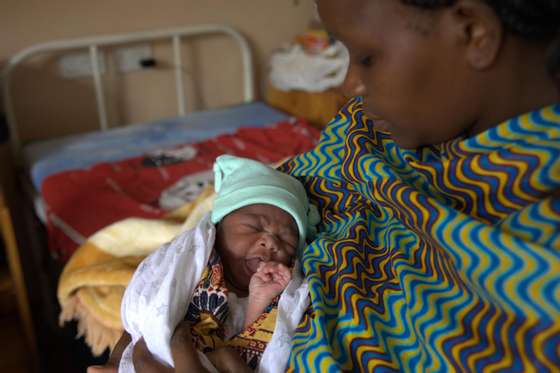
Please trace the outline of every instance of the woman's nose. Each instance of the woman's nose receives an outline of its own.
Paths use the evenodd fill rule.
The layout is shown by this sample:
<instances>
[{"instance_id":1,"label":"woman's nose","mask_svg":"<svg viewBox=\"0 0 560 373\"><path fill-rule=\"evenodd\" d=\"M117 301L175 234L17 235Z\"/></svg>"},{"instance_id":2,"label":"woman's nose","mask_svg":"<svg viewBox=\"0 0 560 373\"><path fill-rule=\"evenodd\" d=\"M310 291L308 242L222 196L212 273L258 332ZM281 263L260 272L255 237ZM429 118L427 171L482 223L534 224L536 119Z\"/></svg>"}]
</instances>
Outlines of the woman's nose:
<instances>
[{"instance_id":1,"label":"woman's nose","mask_svg":"<svg viewBox=\"0 0 560 373\"><path fill-rule=\"evenodd\" d=\"M365 86L361 78L361 75L358 69L355 65L351 63L344 81L341 87L342 94L347 98L351 98L355 96L363 96L366 92Z\"/></svg>"}]
</instances>

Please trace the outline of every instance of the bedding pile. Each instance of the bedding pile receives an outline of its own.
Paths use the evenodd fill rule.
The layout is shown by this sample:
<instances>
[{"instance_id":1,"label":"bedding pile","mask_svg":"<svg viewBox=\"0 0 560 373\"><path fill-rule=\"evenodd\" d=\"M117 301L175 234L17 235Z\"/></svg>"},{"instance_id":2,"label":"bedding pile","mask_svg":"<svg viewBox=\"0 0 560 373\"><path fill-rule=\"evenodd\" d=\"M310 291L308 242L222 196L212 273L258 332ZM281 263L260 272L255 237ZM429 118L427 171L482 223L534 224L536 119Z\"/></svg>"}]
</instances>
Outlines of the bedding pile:
<instances>
[{"instance_id":1,"label":"bedding pile","mask_svg":"<svg viewBox=\"0 0 560 373\"><path fill-rule=\"evenodd\" d=\"M58 298L61 308L60 320L61 324L71 320L78 320L78 337L83 336L95 355L99 355L116 344L123 330L121 318L121 301L125 290L138 264L151 252L163 244L170 241L181 232L194 227L197 223L211 208L214 194L212 186L207 186L194 201L171 213L162 219L128 218L112 224L96 233L85 243L79 247L66 264L59 280L58 289Z\"/></svg>"}]
</instances>

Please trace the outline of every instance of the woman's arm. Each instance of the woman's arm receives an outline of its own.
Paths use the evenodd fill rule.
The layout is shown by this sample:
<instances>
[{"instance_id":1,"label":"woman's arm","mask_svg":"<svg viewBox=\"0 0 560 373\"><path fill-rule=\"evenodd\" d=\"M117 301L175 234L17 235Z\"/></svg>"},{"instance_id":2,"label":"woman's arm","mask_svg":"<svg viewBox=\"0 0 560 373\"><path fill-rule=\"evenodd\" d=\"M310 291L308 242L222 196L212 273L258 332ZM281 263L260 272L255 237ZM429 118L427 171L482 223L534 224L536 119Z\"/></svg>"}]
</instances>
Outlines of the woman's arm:
<instances>
[{"instance_id":1,"label":"woman's arm","mask_svg":"<svg viewBox=\"0 0 560 373\"><path fill-rule=\"evenodd\" d=\"M173 359L175 366L175 372L179 373L188 372L202 372L207 373L208 371L203 366L198 356L198 354L192 342L192 338L190 330L190 323L186 321L182 321L176 328L171 340L171 350Z\"/></svg>"},{"instance_id":2,"label":"woman's arm","mask_svg":"<svg viewBox=\"0 0 560 373\"><path fill-rule=\"evenodd\" d=\"M231 347L221 347L212 352L207 353L206 355L216 369L221 373L249 373L253 372L235 349Z\"/></svg>"},{"instance_id":3,"label":"woman's arm","mask_svg":"<svg viewBox=\"0 0 560 373\"><path fill-rule=\"evenodd\" d=\"M109 359L105 365L91 366L87 368L87 373L116 373L118 370L119 363L125 348L131 342L131 338L129 334L124 330L123 333L112 351Z\"/></svg>"},{"instance_id":4,"label":"woman's arm","mask_svg":"<svg viewBox=\"0 0 560 373\"><path fill-rule=\"evenodd\" d=\"M123 333L112 351L109 359L108 363L112 363L118 366L120 362L123 353L125 349L131 341L132 340L130 335L125 331L123 331Z\"/></svg>"},{"instance_id":5,"label":"woman's arm","mask_svg":"<svg viewBox=\"0 0 560 373\"><path fill-rule=\"evenodd\" d=\"M175 369L164 366L155 359L148 349L142 338L134 347L133 360L136 372L139 373L160 373L197 372L208 372L200 365L199 368L203 370L192 369L188 367L189 360L196 357L198 364L200 363L197 356L190 355L190 351L186 353L186 359L182 360L184 358L177 356L184 353L179 347L176 351L172 347L172 352L176 367ZM237 352L233 348L227 347L222 347L213 352L207 354L208 358L217 370L221 373L250 373L252 371L241 358ZM178 339L174 342L179 343Z\"/></svg>"},{"instance_id":6,"label":"woman's arm","mask_svg":"<svg viewBox=\"0 0 560 373\"><path fill-rule=\"evenodd\" d=\"M148 349L143 339L139 340L134 347L133 356L133 363L137 373L173 373L194 372L209 373L203 366L198 357L197 352L192 343L189 323L184 321L179 324L175 331L171 341L171 347L172 355L175 365L175 369L167 367L156 360ZM252 371L233 348L229 347L222 347L206 355L214 367L221 373L250 373Z\"/></svg>"},{"instance_id":7,"label":"woman's arm","mask_svg":"<svg viewBox=\"0 0 560 373\"><path fill-rule=\"evenodd\" d=\"M137 373L173 373L176 371L172 368L167 367L155 359L151 353L148 349L146 344L143 338L134 345L133 354L133 362L134 368Z\"/></svg>"}]
</instances>

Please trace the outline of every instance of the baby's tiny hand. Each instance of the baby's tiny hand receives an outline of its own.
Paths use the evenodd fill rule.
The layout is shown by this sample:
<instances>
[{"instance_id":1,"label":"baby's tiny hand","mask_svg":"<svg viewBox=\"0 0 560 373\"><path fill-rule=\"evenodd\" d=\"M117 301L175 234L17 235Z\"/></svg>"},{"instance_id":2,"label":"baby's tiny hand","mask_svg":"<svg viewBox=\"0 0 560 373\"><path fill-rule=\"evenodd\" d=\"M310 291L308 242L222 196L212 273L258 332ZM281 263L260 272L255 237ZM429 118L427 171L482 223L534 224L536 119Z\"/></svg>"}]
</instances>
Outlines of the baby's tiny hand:
<instances>
[{"instance_id":1,"label":"baby's tiny hand","mask_svg":"<svg viewBox=\"0 0 560 373\"><path fill-rule=\"evenodd\" d=\"M268 304L285 289L291 279L291 273L288 267L281 263L275 262L262 262L257 270L251 278L249 286L249 297L251 302L257 301L263 304Z\"/></svg>"}]
</instances>

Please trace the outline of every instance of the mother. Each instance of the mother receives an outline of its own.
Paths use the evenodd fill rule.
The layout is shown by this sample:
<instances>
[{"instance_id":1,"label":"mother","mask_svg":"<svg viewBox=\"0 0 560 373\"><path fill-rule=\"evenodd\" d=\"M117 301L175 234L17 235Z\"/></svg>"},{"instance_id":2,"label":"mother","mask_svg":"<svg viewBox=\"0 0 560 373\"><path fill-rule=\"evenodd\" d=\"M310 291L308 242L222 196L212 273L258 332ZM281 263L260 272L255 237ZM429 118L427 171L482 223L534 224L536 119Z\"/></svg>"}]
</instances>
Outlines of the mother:
<instances>
[{"instance_id":1,"label":"mother","mask_svg":"<svg viewBox=\"0 0 560 373\"><path fill-rule=\"evenodd\" d=\"M557 86L560 68L560 2L550 0L316 0L324 24L350 49L351 65L344 87L354 97L327 127L317 148L286 163L284 170L300 178L322 213L321 234L302 254L304 268L311 287L312 307L299 325L288 369L298 371L408 371L551 370L560 365L560 97Z\"/></svg>"},{"instance_id":2,"label":"mother","mask_svg":"<svg viewBox=\"0 0 560 373\"><path fill-rule=\"evenodd\" d=\"M553 0L317 0L320 15L331 32L348 47L352 63L344 86L354 98L329 125L315 150L291 160L284 170L302 179L322 214L322 235L302 253L305 271L312 287L312 310L300 324L289 365L295 371L361 370L366 371L404 370L409 371L552 370L560 365L560 102L557 84L560 71L560 2Z\"/></svg>"}]
</instances>

